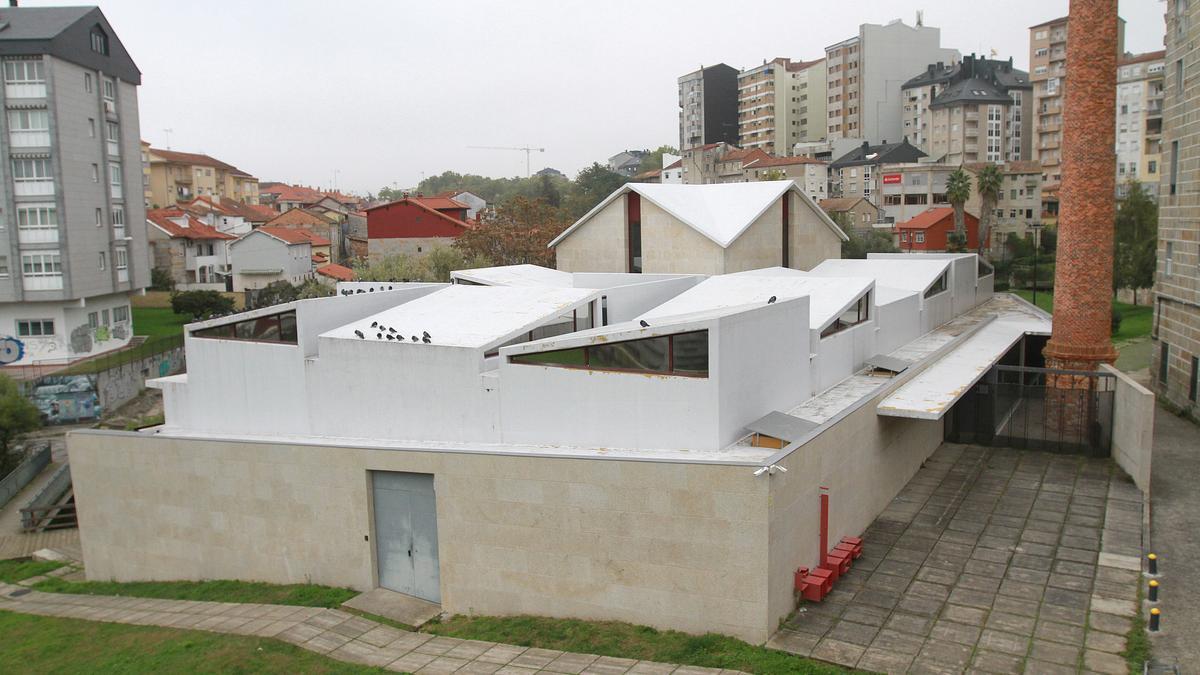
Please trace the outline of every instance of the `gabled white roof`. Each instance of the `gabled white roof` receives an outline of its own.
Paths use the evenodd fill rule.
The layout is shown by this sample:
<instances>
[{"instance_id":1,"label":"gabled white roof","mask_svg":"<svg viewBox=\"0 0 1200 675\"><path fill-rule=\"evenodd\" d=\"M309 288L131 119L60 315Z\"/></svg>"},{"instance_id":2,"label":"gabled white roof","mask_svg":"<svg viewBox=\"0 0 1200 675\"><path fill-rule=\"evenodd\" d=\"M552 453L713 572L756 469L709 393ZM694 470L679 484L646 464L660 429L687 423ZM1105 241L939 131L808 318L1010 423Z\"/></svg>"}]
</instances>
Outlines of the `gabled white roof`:
<instances>
[{"instance_id":1,"label":"gabled white roof","mask_svg":"<svg viewBox=\"0 0 1200 675\"><path fill-rule=\"evenodd\" d=\"M371 326L372 322L394 329L403 336L405 345L412 348L427 347L420 339L424 332L429 332L432 345L472 348L488 348L504 342L558 316L565 314L598 296L599 292L594 290L541 287L518 287L454 285L324 333L319 337L359 340L354 331L359 329L370 341L379 341L376 334L391 332ZM415 344L411 339L415 334L419 339Z\"/></svg>"},{"instance_id":2,"label":"gabled white roof","mask_svg":"<svg viewBox=\"0 0 1200 675\"><path fill-rule=\"evenodd\" d=\"M490 286L536 286L571 287L575 284L571 273L531 264L518 264L514 265L500 266L455 271L451 272L451 277Z\"/></svg>"},{"instance_id":3,"label":"gabled white roof","mask_svg":"<svg viewBox=\"0 0 1200 675\"><path fill-rule=\"evenodd\" d=\"M827 259L808 272L812 275L826 277L841 277L856 276L874 278L878 286L885 286L922 293L932 285L950 266L952 259L931 258L922 260L883 258L857 259Z\"/></svg>"},{"instance_id":4,"label":"gabled white roof","mask_svg":"<svg viewBox=\"0 0 1200 675\"><path fill-rule=\"evenodd\" d=\"M792 190L802 198L798 201L812 211L842 240L848 240L847 235L791 180L714 184L660 184L628 183L615 191L551 242L548 246L553 247L619 196L630 191L637 193L723 248L727 248L759 217L787 191Z\"/></svg>"},{"instance_id":5,"label":"gabled white roof","mask_svg":"<svg viewBox=\"0 0 1200 675\"><path fill-rule=\"evenodd\" d=\"M638 317L649 321L678 315L732 307L741 307L766 304L770 297L775 296L777 301L803 296L809 296L809 328L816 330L822 329L872 288L875 282L869 278L826 278L796 275L782 276L768 276L757 274L735 274L712 277Z\"/></svg>"}]
</instances>

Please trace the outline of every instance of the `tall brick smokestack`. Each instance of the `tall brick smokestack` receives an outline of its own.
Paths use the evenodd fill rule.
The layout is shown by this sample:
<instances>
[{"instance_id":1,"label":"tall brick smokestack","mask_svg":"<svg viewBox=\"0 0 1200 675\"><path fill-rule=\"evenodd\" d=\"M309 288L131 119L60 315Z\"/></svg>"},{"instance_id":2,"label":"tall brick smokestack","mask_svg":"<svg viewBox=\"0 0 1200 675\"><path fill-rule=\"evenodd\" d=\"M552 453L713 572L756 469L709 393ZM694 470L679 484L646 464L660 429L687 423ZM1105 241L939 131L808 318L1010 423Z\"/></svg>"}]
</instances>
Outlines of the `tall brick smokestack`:
<instances>
[{"instance_id":1,"label":"tall brick smokestack","mask_svg":"<svg viewBox=\"0 0 1200 675\"><path fill-rule=\"evenodd\" d=\"M1117 355L1111 343L1111 310L1114 221L1115 217L1115 108L1118 19L1117 0L1071 0L1069 10L1062 148L1062 169L1052 336L1044 351L1048 367L1078 370L1096 370L1100 363L1112 363Z\"/></svg>"}]
</instances>

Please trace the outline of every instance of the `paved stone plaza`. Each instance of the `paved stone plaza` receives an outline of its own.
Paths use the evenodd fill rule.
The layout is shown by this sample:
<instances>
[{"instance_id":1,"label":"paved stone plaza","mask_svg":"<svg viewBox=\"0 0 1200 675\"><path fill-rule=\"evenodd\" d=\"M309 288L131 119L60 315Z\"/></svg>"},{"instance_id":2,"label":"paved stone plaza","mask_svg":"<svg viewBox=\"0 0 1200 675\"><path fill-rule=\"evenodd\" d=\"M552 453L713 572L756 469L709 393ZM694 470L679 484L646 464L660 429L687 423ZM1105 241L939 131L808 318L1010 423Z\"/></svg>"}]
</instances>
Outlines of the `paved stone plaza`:
<instances>
[{"instance_id":1,"label":"paved stone plaza","mask_svg":"<svg viewBox=\"0 0 1200 675\"><path fill-rule=\"evenodd\" d=\"M1121 651L1135 612L1141 551L1142 496L1139 490L1111 461L1038 452L944 444L865 533L864 554L822 603L805 603L767 646L869 671L927 673L1128 673Z\"/></svg>"}]
</instances>

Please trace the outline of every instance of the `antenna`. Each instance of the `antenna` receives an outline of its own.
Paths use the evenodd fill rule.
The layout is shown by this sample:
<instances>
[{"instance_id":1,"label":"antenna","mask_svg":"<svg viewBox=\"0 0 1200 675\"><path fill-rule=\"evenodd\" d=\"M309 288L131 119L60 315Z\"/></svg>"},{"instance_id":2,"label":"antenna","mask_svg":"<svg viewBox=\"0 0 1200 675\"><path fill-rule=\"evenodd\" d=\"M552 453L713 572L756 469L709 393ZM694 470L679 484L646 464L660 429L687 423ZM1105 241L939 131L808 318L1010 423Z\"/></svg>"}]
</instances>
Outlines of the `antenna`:
<instances>
[{"instance_id":1,"label":"antenna","mask_svg":"<svg viewBox=\"0 0 1200 675\"><path fill-rule=\"evenodd\" d=\"M170 134L174 131L170 128L164 128L163 131L165 135L166 139L165 138L166 149L171 150L170 138Z\"/></svg>"},{"instance_id":2,"label":"antenna","mask_svg":"<svg viewBox=\"0 0 1200 675\"><path fill-rule=\"evenodd\" d=\"M916 10L916 27L923 27L923 10Z\"/></svg>"},{"instance_id":3,"label":"antenna","mask_svg":"<svg viewBox=\"0 0 1200 675\"><path fill-rule=\"evenodd\" d=\"M509 150L518 151L523 151L526 153L527 177L531 176L530 157L532 152L545 152L545 148L535 148L526 146L520 147L498 146L468 146L469 149Z\"/></svg>"}]
</instances>

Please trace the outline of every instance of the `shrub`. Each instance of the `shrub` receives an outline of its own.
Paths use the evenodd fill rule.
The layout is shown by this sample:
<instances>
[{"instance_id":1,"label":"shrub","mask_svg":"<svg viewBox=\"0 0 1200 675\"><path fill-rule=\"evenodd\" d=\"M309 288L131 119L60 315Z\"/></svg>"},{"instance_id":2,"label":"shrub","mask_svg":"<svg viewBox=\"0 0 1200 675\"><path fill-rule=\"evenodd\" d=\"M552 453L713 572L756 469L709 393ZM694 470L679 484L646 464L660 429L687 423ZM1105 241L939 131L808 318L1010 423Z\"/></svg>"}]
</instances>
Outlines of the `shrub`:
<instances>
[{"instance_id":1,"label":"shrub","mask_svg":"<svg viewBox=\"0 0 1200 675\"><path fill-rule=\"evenodd\" d=\"M1114 335L1118 333L1122 320L1122 316L1117 310L1113 310L1111 317L1111 334Z\"/></svg>"},{"instance_id":2,"label":"shrub","mask_svg":"<svg viewBox=\"0 0 1200 675\"><path fill-rule=\"evenodd\" d=\"M150 290L161 291L173 291L175 287L175 283L168 270L160 268L153 268L151 271L151 283Z\"/></svg>"},{"instance_id":3,"label":"shrub","mask_svg":"<svg viewBox=\"0 0 1200 675\"><path fill-rule=\"evenodd\" d=\"M171 296L171 305L173 313L188 315L194 320L230 313L234 310L234 300L214 290L195 290L191 291L173 292Z\"/></svg>"}]
</instances>

